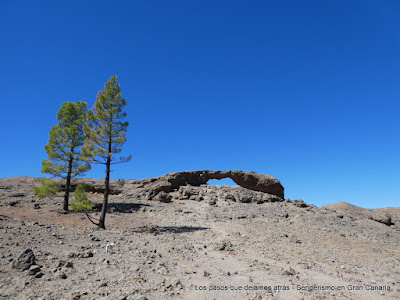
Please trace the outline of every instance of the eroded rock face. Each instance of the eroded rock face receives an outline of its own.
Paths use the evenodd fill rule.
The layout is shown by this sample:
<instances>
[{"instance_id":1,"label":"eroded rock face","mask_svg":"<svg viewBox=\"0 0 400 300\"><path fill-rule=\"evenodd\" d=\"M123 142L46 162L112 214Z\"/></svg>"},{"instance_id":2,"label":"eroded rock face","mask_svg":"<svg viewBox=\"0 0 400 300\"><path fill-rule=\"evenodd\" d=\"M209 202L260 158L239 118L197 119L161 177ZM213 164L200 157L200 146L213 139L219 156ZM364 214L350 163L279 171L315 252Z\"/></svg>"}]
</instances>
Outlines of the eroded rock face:
<instances>
[{"instance_id":1,"label":"eroded rock face","mask_svg":"<svg viewBox=\"0 0 400 300\"><path fill-rule=\"evenodd\" d=\"M282 202L283 198L267 193L250 190L239 186L229 186L227 185L223 186L213 185L201 185L199 186L182 186L174 193L174 198L182 200L190 200L201 201L205 200L210 203L211 201L215 204L218 200L222 200L235 202L250 203L257 203L259 204L267 202Z\"/></svg>"},{"instance_id":2,"label":"eroded rock face","mask_svg":"<svg viewBox=\"0 0 400 300\"><path fill-rule=\"evenodd\" d=\"M145 195L145 198L151 199L161 192L171 193L183 186L198 186L205 185L209 179L217 179L230 178L236 183L243 188L276 196L283 199L284 197L284 189L279 180L270 175L246 171L233 170L223 171L200 170L198 171L185 171L169 173L158 177L148 178L129 182L123 189L125 194L130 195L140 194Z\"/></svg>"}]
</instances>

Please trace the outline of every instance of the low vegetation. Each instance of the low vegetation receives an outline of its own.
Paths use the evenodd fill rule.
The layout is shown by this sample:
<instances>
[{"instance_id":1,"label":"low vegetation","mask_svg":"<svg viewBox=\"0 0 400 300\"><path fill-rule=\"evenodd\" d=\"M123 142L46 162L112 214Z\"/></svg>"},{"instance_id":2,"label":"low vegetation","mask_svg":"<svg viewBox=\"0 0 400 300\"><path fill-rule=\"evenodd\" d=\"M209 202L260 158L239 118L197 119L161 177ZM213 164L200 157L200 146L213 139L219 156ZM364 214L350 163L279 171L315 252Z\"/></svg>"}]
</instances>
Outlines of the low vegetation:
<instances>
[{"instance_id":1,"label":"low vegetation","mask_svg":"<svg viewBox=\"0 0 400 300\"><path fill-rule=\"evenodd\" d=\"M92 210L94 205L93 204L87 197L87 195L83 184L79 184L76 189L75 192L75 201L71 202L71 208L75 211L84 212L86 213Z\"/></svg>"},{"instance_id":2,"label":"low vegetation","mask_svg":"<svg viewBox=\"0 0 400 300\"><path fill-rule=\"evenodd\" d=\"M40 198L43 198L47 196L54 196L58 193L59 189L59 185L55 182L52 180L48 178L42 178L41 181L42 186L35 186L34 189L35 194Z\"/></svg>"}]
</instances>

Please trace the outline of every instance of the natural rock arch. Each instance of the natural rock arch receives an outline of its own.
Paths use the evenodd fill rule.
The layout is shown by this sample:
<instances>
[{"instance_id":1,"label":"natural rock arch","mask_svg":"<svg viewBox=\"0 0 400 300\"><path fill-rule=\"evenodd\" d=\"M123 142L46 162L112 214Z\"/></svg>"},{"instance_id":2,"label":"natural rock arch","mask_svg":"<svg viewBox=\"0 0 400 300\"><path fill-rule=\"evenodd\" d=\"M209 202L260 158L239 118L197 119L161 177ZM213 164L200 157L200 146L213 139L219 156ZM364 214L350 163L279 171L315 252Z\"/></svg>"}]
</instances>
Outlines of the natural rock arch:
<instances>
[{"instance_id":1,"label":"natural rock arch","mask_svg":"<svg viewBox=\"0 0 400 300\"><path fill-rule=\"evenodd\" d=\"M148 178L141 180L141 188L147 191L154 196L163 191L168 193L178 189L182 186L188 185L197 186L207 183L208 180L213 179L218 179L231 178L234 182L240 186L251 190L263 192L278 196L279 197L284 198L284 189L279 180L270 175L266 174L257 173L249 171L232 170L222 171L199 170L197 171L185 171L169 173L158 177Z\"/></svg>"},{"instance_id":2,"label":"natural rock arch","mask_svg":"<svg viewBox=\"0 0 400 300\"><path fill-rule=\"evenodd\" d=\"M198 170L196 171L182 171L169 173L161 176L142 179L129 179L123 180L123 184L119 184L117 180L111 180L110 193L115 195L122 194L127 197L134 197L141 195L146 199L151 199L162 191L168 193L176 191L182 186L192 185L193 186L198 186L206 184L211 179L219 179L230 178L239 186L255 191L262 192L277 196L284 199L284 189L279 180L270 175L248 171L234 170L219 171L205 170ZM74 190L79 183L86 183L92 186L91 191L98 193L104 192L104 182L100 179L87 179L81 178L75 180L71 186Z\"/></svg>"}]
</instances>

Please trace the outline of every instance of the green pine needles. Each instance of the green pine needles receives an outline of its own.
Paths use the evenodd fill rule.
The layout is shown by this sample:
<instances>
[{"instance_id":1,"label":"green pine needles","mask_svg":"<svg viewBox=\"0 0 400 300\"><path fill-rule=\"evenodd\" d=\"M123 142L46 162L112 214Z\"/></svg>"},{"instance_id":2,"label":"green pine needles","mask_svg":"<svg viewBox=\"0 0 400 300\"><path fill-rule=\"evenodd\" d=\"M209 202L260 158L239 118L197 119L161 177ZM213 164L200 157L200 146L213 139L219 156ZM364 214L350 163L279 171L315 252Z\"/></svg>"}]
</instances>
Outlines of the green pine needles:
<instances>
[{"instance_id":1,"label":"green pine needles","mask_svg":"<svg viewBox=\"0 0 400 300\"><path fill-rule=\"evenodd\" d=\"M40 198L43 198L47 196L55 196L59 190L59 185L55 182L48 178L42 178L41 181L42 187L36 186L34 187L34 191L36 195Z\"/></svg>"},{"instance_id":2,"label":"green pine needles","mask_svg":"<svg viewBox=\"0 0 400 300\"><path fill-rule=\"evenodd\" d=\"M76 187L75 194L75 201L71 202L71 206L74 211L84 212L86 213L92 210L93 208L93 203L89 200L88 200L84 185L80 184Z\"/></svg>"},{"instance_id":3,"label":"green pine needles","mask_svg":"<svg viewBox=\"0 0 400 300\"><path fill-rule=\"evenodd\" d=\"M109 188L111 165L121 163L128 162L131 158L131 156L126 157L114 155L121 152L121 146L126 142L125 135L129 123L123 120L127 115L123 110L126 103L126 99L122 98L120 88L117 82L117 78L114 74L105 84L103 90L98 92L93 109L87 112L87 122L83 128L86 138L83 150L84 155L91 157L92 163L102 164L106 166L105 189L102 210L98 226L105 229L105 219L108 202Z\"/></svg>"},{"instance_id":4,"label":"green pine needles","mask_svg":"<svg viewBox=\"0 0 400 300\"><path fill-rule=\"evenodd\" d=\"M122 149L120 147L126 142L125 135L129 123L122 120L127 116L123 109L126 104L126 100L122 98L119 86L117 83L117 78L114 74L105 84L104 90L98 92L93 109L87 112L87 124L84 125L84 132L87 138L85 142L85 153L93 156L91 162L99 164L113 164L126 162L130 160L132 156L115 158L112 154L120 153Z\"/></svg>"},{"instance_id":5,"label":"green pine needles","mask_svg":"<svg viewBox=\"0 0 400 300\"><path fill-rule=\"evenodd\" d=\"M105 228L105 219L110 191L110 179L111 165L130 161L131 156L116 156L122 151L121 147L126 142L125 135L129 123L123 120L127 114L123 110L127 100L122 98L120 88L115 74L104 84L104 89L98 92L95 103L92 110L87 111L87 103L80 101L63 103L57 114L58 123L50 128L48 144L44 145L48 158L43 160L41 172L65 179L64 210L68 212L71 183L71 179L77 176L82 175L91 168L89 162L104 165L106 169L104 197L100 219L95 223L87 212L93 209L93 204L87 198L84 186L78 185L75 194L75 200L71 204L72 210L85 212L89 220L101 228ZM48 179L42 178L43 187L35 187L35 192L40 198L57 192Z\"/></svg>"},{"instance_id":6,"label":"green pine needles","mask_svg":"<svg viewBox=\"0 0 400 300\"><path fill-rule=\"evenodd\" d=\"M48 142L45 146L48 158L43 160L41 172L65 179L64 210L68 212L68 207L71 179L79 175L83 175L90 167L88 161L88 156L83 156L82 149L85 137L83 131L87 109L87 103L80 101L75 102L64 102L59 110L57 114L58 124L51 127L49 134L49 138Z\"/></svg>"}]
</instances>

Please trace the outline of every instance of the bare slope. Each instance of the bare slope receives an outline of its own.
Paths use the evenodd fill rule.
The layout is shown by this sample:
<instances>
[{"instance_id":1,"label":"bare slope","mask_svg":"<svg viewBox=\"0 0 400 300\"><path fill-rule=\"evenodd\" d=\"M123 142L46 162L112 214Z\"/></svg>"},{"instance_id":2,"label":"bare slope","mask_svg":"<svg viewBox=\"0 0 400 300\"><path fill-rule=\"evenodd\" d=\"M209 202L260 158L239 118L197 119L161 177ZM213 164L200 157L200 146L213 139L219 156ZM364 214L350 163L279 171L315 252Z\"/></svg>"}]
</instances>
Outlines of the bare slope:
<instances>
[{"instance_id":1,"label":"bare slope","mask_svg":"<svg viewBox=\"0 0 400 300\"><path fill-rule=\"evenodd\" d=\"M111 198L111 206L107 221L108 230L97 230L79 213L62 214L62 198L39 200L31 191L33 186L39 183L39 178L16 177L0 179L0 296L6 299L398 299L400 279L400 233L399 208L368 210L345 203L338 203L318 208L300 201L287 200L243 203L239 200L243 191L241 187L187 186L171 192L171 202L165 203L129 196L128 187L135 183L127 181L123 184L113 181L116 192ZM10 266L26 248L32 248L43 276L29 275L29 271L20 271ZM114 254L106 254L104 246L113 241L117 243ZM88 195L95 202L100 204L102 196L94 191ZM381 215L381 220L389 216L391 221L384 223L375 216ZM225 195L236 195L235 200ZM98 180L85 180L94 183ZM37 203L41 208L34 208Z\"/></svg>"}]
</instances>

